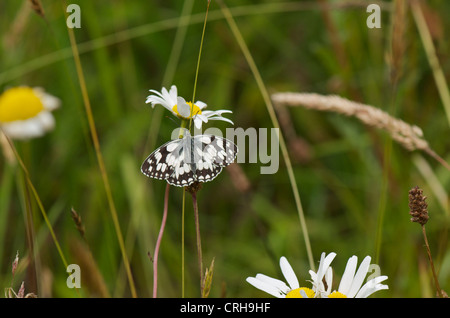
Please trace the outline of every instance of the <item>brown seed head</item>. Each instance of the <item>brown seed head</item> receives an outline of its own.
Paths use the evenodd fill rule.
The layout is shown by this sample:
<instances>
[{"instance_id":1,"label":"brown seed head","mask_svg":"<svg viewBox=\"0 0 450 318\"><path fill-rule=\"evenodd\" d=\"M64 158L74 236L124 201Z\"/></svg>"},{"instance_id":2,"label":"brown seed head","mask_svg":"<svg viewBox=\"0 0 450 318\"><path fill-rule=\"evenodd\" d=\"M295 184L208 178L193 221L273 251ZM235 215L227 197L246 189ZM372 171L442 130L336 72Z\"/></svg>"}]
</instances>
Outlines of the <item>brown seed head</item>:
<instances>
[{"instance_id":1,"label":"brown seed head","mask_svg":"<svg viewBox=\"0 0 450 318\"><path fill-rule=\"evenodd\" d=\"M427 207L428 207L427 203L425 202L426 196L423 195L423 191L417 186L409 191L409 201L410 215L412 216L411 221L416 222L422 225L422 226L426 224L429 218Z\"/></svg>"}]
</instances>

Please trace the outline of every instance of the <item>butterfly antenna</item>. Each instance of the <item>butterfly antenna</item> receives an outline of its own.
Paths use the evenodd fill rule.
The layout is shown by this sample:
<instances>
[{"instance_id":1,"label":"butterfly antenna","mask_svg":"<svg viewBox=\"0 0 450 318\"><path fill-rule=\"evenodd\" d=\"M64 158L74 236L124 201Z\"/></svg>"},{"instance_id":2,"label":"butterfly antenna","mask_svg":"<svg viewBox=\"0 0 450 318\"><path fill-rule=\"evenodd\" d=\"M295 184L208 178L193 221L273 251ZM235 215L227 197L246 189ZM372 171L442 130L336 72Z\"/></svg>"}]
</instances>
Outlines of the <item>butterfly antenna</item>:
<instances>
[{"instance_id":1,"label":"butterfly antenna","mask_svg":"<svg viewBox=\"0 0 450 318\"><path fill-rule=\"evenodd\" d=\"M179 127L179 123L176 122L174 118L168 116L164 116L171 121L175 126L176 127L178 128Z\"/></svg>"}]
</instances>

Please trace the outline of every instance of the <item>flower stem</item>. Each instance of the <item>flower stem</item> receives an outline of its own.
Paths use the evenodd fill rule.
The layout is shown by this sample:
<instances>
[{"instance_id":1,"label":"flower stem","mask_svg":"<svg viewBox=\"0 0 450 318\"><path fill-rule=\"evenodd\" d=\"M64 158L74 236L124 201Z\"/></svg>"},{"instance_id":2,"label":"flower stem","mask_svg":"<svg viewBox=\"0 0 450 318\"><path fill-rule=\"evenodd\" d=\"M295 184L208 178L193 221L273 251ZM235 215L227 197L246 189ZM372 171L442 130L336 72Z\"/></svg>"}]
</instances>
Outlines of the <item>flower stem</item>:
<instances>
[{"instance_id":1,"label":"flower stem","mask_svg":"<svg viewBox=\"0 0 450 318\"><path fill-rule=\"evenodd\" d=\"M204 288L203 281L203 277L202 258L202 254L201 239L199 221L198 206L197 201L196 192L191 192L193 202L194 212L196 230L197 238L197 248L198 258L200 277L200 285L201 295L203 295L203 286Z\"/></svg>"},{"instance_id":2,"label":"flower stem","mask_svg":"<svg viewBox=\"0 0 450 318\"><path fill-rule=\"evenodd\" d=\"M432 258L431 253L428 242L425 227L425 225L421 225L422 227L422 231L426 248L427 252L428 258L429 259L432 272L435 283L435 286L437 290L439 297L444 298L444 295L442 290L440 287Z\"/></svg>"},{"instance_id":3,"label":"flower stem","mask_svg":"<svg viewBox=\"0 0 450 318\"><path fill-rule=\"evenodd\" d=\"M156 244L155 249L153 260L153 298L157 298L157 272L158 260L159 250L167 218L168 206L168 202L170 186L168 183L166 186L164 204L164 208L162 221L161 226Z\"/></svg>"}]
</instances>

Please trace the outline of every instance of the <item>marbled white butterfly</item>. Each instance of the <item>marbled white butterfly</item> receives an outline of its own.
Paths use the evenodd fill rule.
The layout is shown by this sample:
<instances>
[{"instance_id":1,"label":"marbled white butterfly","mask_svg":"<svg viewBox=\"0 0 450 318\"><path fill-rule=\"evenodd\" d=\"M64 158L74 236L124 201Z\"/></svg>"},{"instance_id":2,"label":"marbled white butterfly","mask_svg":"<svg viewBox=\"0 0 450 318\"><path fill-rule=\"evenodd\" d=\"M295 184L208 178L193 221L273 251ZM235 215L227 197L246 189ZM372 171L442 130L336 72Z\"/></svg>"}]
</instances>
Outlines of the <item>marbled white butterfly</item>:
<instances>
[{"instance_id":1,"label":"marbled white butterfly","mask_svg":"<svg viewBox=\"0 0 450 318\"><path fill-rule=\"evenodd\" d=\"M162 180L166 180L171 185L182 187L188 186L195 182L207 182L212 180L221 172L222 168L232 163L237 155L238 149L234 143L227 139L213 135L199 135L191 136L187 131L183 138L170 141L161 146L148 156L141 166L141 170L143 174L149 177Z\"/></svg>"}]
</instances>

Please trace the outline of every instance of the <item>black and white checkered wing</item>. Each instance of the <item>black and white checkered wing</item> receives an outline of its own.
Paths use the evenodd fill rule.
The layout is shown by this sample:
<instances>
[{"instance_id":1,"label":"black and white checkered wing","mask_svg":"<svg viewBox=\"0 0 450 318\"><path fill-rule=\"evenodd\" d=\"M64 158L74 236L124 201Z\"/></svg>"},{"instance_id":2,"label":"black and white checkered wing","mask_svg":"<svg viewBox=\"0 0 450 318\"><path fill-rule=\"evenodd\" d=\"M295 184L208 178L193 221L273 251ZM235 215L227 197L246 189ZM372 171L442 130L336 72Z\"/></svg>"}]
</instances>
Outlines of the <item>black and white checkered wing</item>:
<instances>
[{"instance_id":1,"label":"black and white checkered wing","mask_svg":"<svg viewBox=\"0 0 450 318\"><path fill-rule=\"evenodd\" d=\"M161 146L148 156L143 163L141 167L142 173L148 177L163 180L167 180L174 172L180 165L183 158L182 154L183 146L185 140L181 139L177 139L169 142Z\"/></svg>"},{"instance_id":2,"label":"black and white checkered wing","mask_svg":"<svg viewBox=\"0 0 450 318\"><path fill-rule=\"evenodd\" d=\"M142 173L148 177L165 180L170 184L176 186L188 186L195 182L204 182L211 181L221 172L222 168L232 163L237 155L237 146L232 142L224 138L212 135L200 135L192 137L188 133L184 138L171 141L163 145L150 154L141 166Z\"/></svg>"},{"instance_id":3,"label":"black and white checkered wing","mask_svg":"<svg viewBox=\"0 0 450 318\"><path fill-rule=\"evenodd\" d=\"M232 163L237 155L238 149L235 144L227 139L213 135L201 135L193 137L193 142L195 155L194 157L196 178L198 182L207 182L213 180L222 170L222 168Z\"/></svg>"}]
</instances>

